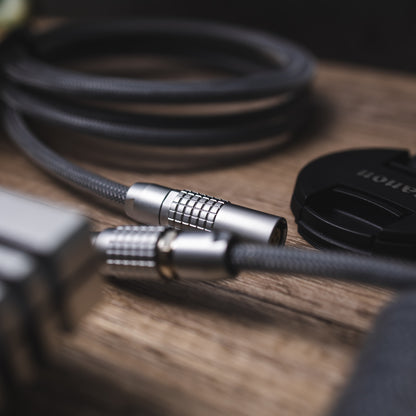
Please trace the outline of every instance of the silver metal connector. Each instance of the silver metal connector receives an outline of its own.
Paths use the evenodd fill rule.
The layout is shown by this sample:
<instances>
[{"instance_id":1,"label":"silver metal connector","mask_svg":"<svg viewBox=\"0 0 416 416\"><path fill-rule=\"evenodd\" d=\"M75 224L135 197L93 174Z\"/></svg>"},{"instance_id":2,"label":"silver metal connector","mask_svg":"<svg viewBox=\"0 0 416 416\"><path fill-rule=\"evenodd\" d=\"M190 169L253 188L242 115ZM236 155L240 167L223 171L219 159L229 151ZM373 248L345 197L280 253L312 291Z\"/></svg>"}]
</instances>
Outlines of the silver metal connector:
<instances>
[{"instance_id":1,"label":"silver metal connector","mask_svg":"<svg viewBox=\"0 0 416 416\"><path fill-rule=\"evenodd\" d=\"M285 219L280 217L236 205L224 200L185 190L181 191L168 188L159 185L146 183L136 183L128 189L125 205L125 213L131 218L143 224L167 226L182 230L225 231L235 235L241 239L251 241L282 246L285 242L287 231L287 224Z\"/></svg>"},{"instance_id":2,"label":"silver metal connector","mask_svg":"<svg viewBox=\"0 0 416 416\"><path fill-rule=\"evenodd\" d=\"M150 226L123 226L113 229L107 229L93 236L93 245L105 256L105 266L102 273L123 278L156 278L194 280L204 280L225 279L235 277L235 273L228 262L228 251L233 239L230 233L218 232L207 233L203 232L181 232L170 228Z\"/></svg>"},{"instance_id":3,"label":"silver metal connector","mask_svg":"<svg viewBox=\"0 0 416 416\"><path fill-rule=\"evenodd\" d=\"M42 270L41 274L48 292L47 297L55 310L55 316L59 316L61 325L66 329L72 329L86 312L99 300L101 292L101 277L96 271L99 265L96 250L91 246L89 224L86 218L72 211L27 196L23 196L8 190L0 189L0 244L23 252L33 257L41 266Z\"/></svg>"},{"instance_id":4,"label":"silver metal connector","mask_svg":"<svg viewBox=\"0 0 416 416\"><path fill-rule=\"evenodd\" d=\"M26 383L31 381L38 371L44 369L47 365L56 363L62 358L58 348L62 330L71 330L100 297L102 276L97 272L100 259L90 240L90 229L87 219L71 211L0 188L0 399L0 414L16 413L11 400L17 400L21 395L21 388L27 389Z\"/></svg>"}]
</instances>

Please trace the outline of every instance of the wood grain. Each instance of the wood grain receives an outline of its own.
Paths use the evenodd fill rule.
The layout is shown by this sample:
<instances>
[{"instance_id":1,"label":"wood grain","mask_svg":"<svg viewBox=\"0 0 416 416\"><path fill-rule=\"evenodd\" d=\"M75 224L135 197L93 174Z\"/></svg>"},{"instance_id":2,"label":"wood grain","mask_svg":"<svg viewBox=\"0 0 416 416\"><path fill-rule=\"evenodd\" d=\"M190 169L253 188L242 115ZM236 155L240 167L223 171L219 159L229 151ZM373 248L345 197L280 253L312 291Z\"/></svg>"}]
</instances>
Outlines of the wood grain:
<instances>
[{"instance_id":1,"label":"wood grain","mask_svg":"<svg viewBox=\"0 0 416 416\"><path fill-rule=\"evenodd\" d=\"M258 273L247 273L233 281L206 283L105 282L103 301L88 315L75 335L64 339L60 354L61 363L44 374L26 393L26 401L34 414L85 415L261 415L315 416L324 414L340 390L377 312L394 295L386 291L360 285L294 276L275 276ZM98 167L94 170L129 185L136 181L150 181L177 188L190 188L258 209L285 216L290 224L287 245L302 247L308 246L298 235L289 204L297 173L310 160L328 152L355 147L398 147L415 150L415 129L414 104L416 100L416 81L414 77L325 63L320 65L315 88L317 98L325 111L317 126L278 153L242 165L190 173L154 174ZM49 177L29 163L9 142L4 135L0 138L0 185L74 206L85 213L91 220L95 229L127 223L124 217L95 204Z\"/></svg>"}]
</instances>

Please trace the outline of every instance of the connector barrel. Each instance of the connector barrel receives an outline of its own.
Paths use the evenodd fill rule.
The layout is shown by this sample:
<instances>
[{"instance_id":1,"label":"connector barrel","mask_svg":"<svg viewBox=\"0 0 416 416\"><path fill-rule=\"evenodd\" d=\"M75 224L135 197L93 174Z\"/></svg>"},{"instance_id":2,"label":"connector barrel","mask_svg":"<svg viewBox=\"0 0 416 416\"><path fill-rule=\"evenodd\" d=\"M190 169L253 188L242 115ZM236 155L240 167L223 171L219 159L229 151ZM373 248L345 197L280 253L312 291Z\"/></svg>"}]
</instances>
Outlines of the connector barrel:
<instances>
[{"instance_id":1,"label":"connector barrel","mask_svg":"<svg viewBox=\"0 0 416 416\"><path fill-rule=\"evenodd\" d=\"M128 189L125 205L125 212L131 218L141 223L152 225L158 225L167 226L182 230L223 231L230 232L242 240L278 245L283 245L286 239L287 227L286 220L281 217L268 214L233 204L227 201L191 191L180 191L153 184L143 183L136 183Z\"/></svg>"},{"instance_id":2,"label":"connector barrel","mask_svg":"<svg viewBox=\"0 0 416 416\"><path fill-rule=\"evenodd\" d=\"M100 253L104 255L105 264L101 271L104 275L111 275L119 277L148 278L159 278L157 244L160 237L165 231L165 227L156 227L122 226L114 229L107 229L99 233L94 236L93 243Z\"/></svg>"},{"instance_id":3,"label":"connector barrel","mask_svg":"<svg viewBox=\"0 0 416 416\"><path fill-rule=\"evenodd\" d=\"M223 232L214 232L210 233L202 232L182 232L163 227L147 226L121 226L114 229L107 229L93 236L93 245L104 255L106 264L102 271L104 274L122 278L139 279L143 278L147 279L162 278L170 280L176 279L193 280L211 280L232 278L236 274L229 262L228 252L234 237L230 234Z\"/></svg>"}]
</instances>

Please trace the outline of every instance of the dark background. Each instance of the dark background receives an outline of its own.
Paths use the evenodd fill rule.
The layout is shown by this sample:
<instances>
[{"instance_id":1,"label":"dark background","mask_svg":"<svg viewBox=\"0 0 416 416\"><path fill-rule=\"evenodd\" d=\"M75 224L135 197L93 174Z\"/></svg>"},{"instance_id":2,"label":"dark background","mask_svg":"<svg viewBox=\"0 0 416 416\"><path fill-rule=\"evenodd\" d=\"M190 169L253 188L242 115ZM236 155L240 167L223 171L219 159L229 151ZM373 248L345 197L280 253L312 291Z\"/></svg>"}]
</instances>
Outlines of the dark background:
<instances>
[{"instance_id":1,"label":"dark background","mask_svg":"<svg viewBox=\"0 0 416 416\"><path fill-rule=\"evenodd\" d=\"M306 46L321 58L416 72L416 0L379 1L369 0L279 0L275 1L265 0L236 1L216 0L205 1L185 0L154 0L150 1L130 0L73 0L69 1L49 0L35 0L35 14L54 16L86 17L91 16L129 16L194 17L232 22L276 32Z\"/></svg>"}]
</instances>

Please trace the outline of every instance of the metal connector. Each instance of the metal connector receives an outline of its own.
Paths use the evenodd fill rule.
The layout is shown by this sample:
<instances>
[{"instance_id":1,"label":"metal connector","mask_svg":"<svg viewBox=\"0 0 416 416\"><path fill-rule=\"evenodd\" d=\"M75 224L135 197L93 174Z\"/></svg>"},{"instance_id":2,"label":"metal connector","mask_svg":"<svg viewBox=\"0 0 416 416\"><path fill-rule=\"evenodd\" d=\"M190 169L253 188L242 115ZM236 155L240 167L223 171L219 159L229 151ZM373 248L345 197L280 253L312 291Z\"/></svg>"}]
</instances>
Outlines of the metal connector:
<instances>
[{"instance_id":1,"label":"metal connector","mask_svg":"<svg viewBox=\"0 0 416 416\"><path fill-rule=\"evenodd\" d=\"M22 388L26 389L26 383L31 381L38 371L51 364L55 364L62 358L58 348L62 330L70 330L100 297L102 276L98 273L99 257L90 240L90 228L87 220L78 214L60 207L6 190L0 189L0 385L0 414L19 413L13 406L20 396Z\"/></svg>"},{"instance_id":2,"label":"metal connector","mask_svg":"<svg viewBox=\"0 0 416 416\"><path fill-rule=\"evenodd\" d=\"M155 278L197 280L208 280L232 278L235 274L228 261L228 251L233 238L229 233L182 232L164 227L144 226L123 226L113 229L107 229L93 236L93 243L96 247L105 257L105 266L103 273L117 277L128 278Z\"/></svg>"},{"instance_id":3,"label":"metal connector","mask_svg":"<svg viewBox=\"0 0 416 416\"><path fill-rule=\"evenodd\" d=\"M49 297L54 306L64 328L71 329L76 325L84 312L97 302L100 296L100 284L99 277L95 271L98 267L98 259L90 241L90 228L87 219L76 213L27 196L23 196L8 190L0 189L0 244L11 247L30 255L40 264L43 270L42 275L49 290Z\"/></svg>"},{"instance_id":4,"label":"metal connector","mask_svg":"<svg viewBox=\"0 0 416 416\"><path fill-rule=\"evenodd\" d=\"M224 200L186 190L180 191L149 183L136 183L128 189L125 205L126 215L139 222L145 224L167 226L182 230L225 231L235 235L241 239L251 241L276 245L284 245L287 231L287 224L284 218L268 214L236 205Z\"/></svg>"}]
</instances>

